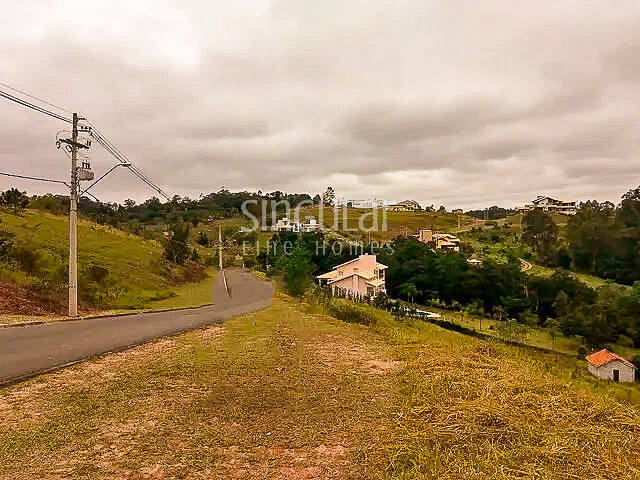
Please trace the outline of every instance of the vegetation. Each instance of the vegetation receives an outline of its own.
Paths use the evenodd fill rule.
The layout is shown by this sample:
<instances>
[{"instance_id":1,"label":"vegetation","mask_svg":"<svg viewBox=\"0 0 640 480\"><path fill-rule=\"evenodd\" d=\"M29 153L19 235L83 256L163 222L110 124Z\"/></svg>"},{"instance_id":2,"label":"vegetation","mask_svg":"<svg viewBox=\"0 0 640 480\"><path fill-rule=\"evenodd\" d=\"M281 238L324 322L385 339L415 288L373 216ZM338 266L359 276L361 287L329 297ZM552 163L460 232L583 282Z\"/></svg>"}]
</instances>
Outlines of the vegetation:
<instances>
[{"instance_id":1,"label":"vegetation","mask_svg":"<svg viewBox=\"0 0 640 480\"><path fill-rule=\"evenodd\" d=\"M467 337L420 322L399 322L367 305L377 320L371 327L342 322L310 306L277 294L271 308L208 328L91 361L18 385L0 389L0 478L45 478L53 472L65 477L116 478L134 475L161 478L361 478L418 479L599 478L634 479L640 466L640 438L629 433L640 429L639 393L634 387L592 380L582 362L530 352Z\"/></svg>"},{"instance_id":2,"label":"vegetation","mask_svg":"<svg viewBox=\"0 0 640 480\"><path fill-rule=\"evenodd\" d=\"M175 286L200 280L204 277L204 267L190 261L181 266L165 261L162 255L163 249L159 241L146 240L138 236L81 219L79 223L79 258L80 298L84 309L127 308L142 308L154 300L170 297ZM63 310L66 303L68 252L68 222L66 217L28 210L19 216L5 213L0 215L0 280L25 286L32 292L49 300L48 304L55 310Z\"/></svg>"},{"instance_id":3,"label":"vegetation","mask_svg":"<svg viewBox=\"0 0 640 480\"><path fill-rule=\"evenodd\" d=\"M533 210L524 215L522 222L522 241L532 247L537 255L538 261L544 265L551 263L554 255L558 236L558 227L547 214L539 210Z\"/></svg>"},{"instance_id":4,"label":"vegetation","mask_svg":"<svg viewBox=\"0 0 640 480\"><path fill-rule=\"evenodd\" d=\"M27 197L25 192L22 192L15 188L12 188L6 191L5 191L0 194L0 205L12 208L14 214L16 214L20 211L26 209L29 203L29 198Z\"/></svg>"}]
</instances>

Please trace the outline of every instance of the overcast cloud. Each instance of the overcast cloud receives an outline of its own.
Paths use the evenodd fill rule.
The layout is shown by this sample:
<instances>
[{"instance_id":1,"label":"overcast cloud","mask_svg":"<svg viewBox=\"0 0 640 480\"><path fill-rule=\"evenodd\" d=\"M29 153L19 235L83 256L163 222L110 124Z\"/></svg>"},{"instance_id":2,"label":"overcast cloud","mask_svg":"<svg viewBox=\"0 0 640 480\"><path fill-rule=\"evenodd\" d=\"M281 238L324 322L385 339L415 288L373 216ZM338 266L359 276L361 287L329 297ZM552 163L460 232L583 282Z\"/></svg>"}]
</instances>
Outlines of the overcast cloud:
<instances>
[{"instance_id":1,"label":"overcast cloud","mask_svg":"<svg viewBox=\"0 0 640 480\"><path fill-rule=\"evenodd\" d=\"M639 1L441 1L370 0L177 2L157 1L0 1L0 80L86 116L168 193L194 197L220 188L319 193L331 184L345 198L377 197L392 201L412 198L422 203L464 208L523 203L542 193L563 198L617 201L623 192L640 184L640 7ZM65 125L0 98L0 163L2 170L59 178L67 175L67 157L54 146L55 135ZM94 189L103 200L144 199L154 194L123 169ZM114 161L95 143L91 163L99 175ZM55 186L19 183L31 193L55 191ZM1 190L17 183L0 177Z\"/></svg>"}]
</instances>

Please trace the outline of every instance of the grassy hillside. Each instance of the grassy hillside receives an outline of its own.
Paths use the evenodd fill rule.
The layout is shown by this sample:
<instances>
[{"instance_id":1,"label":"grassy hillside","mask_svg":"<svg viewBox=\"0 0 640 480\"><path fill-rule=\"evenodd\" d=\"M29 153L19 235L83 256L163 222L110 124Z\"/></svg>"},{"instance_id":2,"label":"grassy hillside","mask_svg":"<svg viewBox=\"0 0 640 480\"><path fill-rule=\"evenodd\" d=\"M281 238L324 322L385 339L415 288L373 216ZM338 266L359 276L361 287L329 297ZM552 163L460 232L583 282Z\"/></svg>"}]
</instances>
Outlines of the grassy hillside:
<instances>
[{"instance_id":1,"label":"grassy hillside","mask_svg":"<svg viewBox=\"0 0 640 480\"><path fill-rule=\"evenodd\" d=\"M409 234L416 234L421 229L431 229L435 231L454 232L458 230L458 216L450 213L414 212L386 212L386 231L382 230L382 211L378 211L378 231L371 233L371 237L380 240L388 240L394 238L406 229ZM339 210L336 220L334 208L324 207L322 211L324 226L333 227L337 220L338 231L345 231L345 227L349 229L349 234L367 236L367 232L359 231L359 218L369 213L363 221L363 226L369 229L372 225L371 210L350 208ZM320 215L320 206L301 210L301 216L314 216L319 219ZM477 222L471 217L461 216L461 228L466 229Z\"/></svg>"},{"instance_id":2,"label":"grassy hillside","mask_svg":"<svg viewBox=\"0 0 640 480\"><path fill-rule=\"evenodd\" d=\"M597 383L588 376L584 362L561 359L473 339L423 323L400 324L385 313L376 313L377 325L369 327L344 323L278 294L271 308L216 326L136 348L0 390L0 478L47 478L52 475L71 478L336 478L445 479L588 478L635 479L640 468L640 411L637 387Z\"/></svg>"},{"instance_id":3,"label":"grassy hillside","mask_svg":"<svg viewBox=\"0 0 640 480\"><path fill-rule=\"evenodd\" d=\"M149 240L108 227L81 220L78 228L80 296L85 299L85 306L92 304L86 285L100 284L107 297L101 299L108 307L124 308L131 307L136 308L146 306L150 301L170 297L174 287L190 280L198 279L202 275L184 267L170 267L162 262L162 247L157 241ZM4 280L42 289L59 289L63 299L67 281L68 249L68 217L29 210L19 215L4 212L0 213L0 227L13 235L12 241L17 246L32 250L36 255L34 270L30 276L17 261L0 262L0 275ZM98 266L107 276L97 283L91 270ZM53 293L45 290L43 294Z\"/></svg>"}]
</instances>

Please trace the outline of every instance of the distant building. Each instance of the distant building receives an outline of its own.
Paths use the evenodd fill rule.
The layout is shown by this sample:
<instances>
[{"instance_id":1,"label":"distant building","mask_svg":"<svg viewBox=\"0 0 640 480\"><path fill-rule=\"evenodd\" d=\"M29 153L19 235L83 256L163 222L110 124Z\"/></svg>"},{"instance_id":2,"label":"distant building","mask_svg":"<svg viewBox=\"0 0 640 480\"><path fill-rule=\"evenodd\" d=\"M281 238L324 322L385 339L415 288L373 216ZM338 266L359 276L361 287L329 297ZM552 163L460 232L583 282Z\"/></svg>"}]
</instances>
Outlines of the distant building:
<instances>
[{"instance_id":1,"label":"distant building","mask_svg":"<svg viewBox=\"0 0 640 480\"><path fill-rule=\"evenodd\" d=\"M377 262L376 255L364 254L353 260L349 261L337 266L331 271L317 277L320 282L331 286L333 290L342 289L348 293L355 296L375 296L381 293L386 293L385 280L385 271L388 267Z\"/></svg>"},{"instance_id":2,"label":"distant building","mask_svg":"<svg viewBox=\"0 0 640 480\"><path fill-rule=\"evenodd\" d=\"M577 212L577 201L560 200L545 196L538 196L532 203L526 204L522 207L517 208L522 213L538 209L550 213L555 213L569 215L575 215Z\"/></svg>"},{"instance_id":3,"label":"distant building","mask_svg":"<svg viewBox=\"0 0 640 480\"><path fill-rule=\"evenodd\" d=\"M320 230L321 226L314 217L309 217L306 222L302 223L303 222L292 221L289 217L284 217L278 220L277 220L276 224L272 227L272 231L281 232L306 233L315 232Z\"/></svg>"},{"instance_id":4,"label":"distant building","mask_svg":"<svg viewBox=\"0 0 640 480\"><path fill-rule=\"evenodd\" d=\"M418 236L418 240L424 243L434 244L436 250L449 250L458 252L460 242L459 238L451 234L433 232L429 229L420 229Z\"/></svg>"},{"instance_id":5,"label":"distant building","mask_svg":"<svg viewBox=\"0 0 640 480\"><path fill-rule=\"evenodd\" d=\"M309 217L305 223L300 224L300 231L304 233L307 233L319 231L321 226L320 225L314 217Z\"/></svg>"},{"instance_id":6,"label":"distant building","mask_svg":"<svg viewBox=\"0 0 640 480\"><path fill-rule=\"evenodd\" d=\"M452 213L457 214L463 214L463 209L456 209L452 210Z\"/></svg>"},{"instance_id":7,"label":"distant building","mask_svg":"<svg viewBox=\"0 0 640 480\"><path fill-rule=\"evenodd\" d=\"M359 199L343 199L335 203L344 207L351 208L364 209L383 208L385 204L385 201L375 198L370 198L365 200Z\"/></svg>"},{"instance_id":8,"label":"distant building","mask_svg":"<svg viewBox=\"0 0 640 480\"><path fill-rule=\"evenodd\" d=\"M389 211L401 211L405 212L416 211L422 210L421 206L414 200L406 200L401 202L394 204L387 205L386 209Z\"/></svg>"},{"instance_id":9,"label":"distant building","mask_svg":"<svg viewBox=\"0 0 640 480\"><path fill-rule=\"evenodd\" d=\"M277 220L276 224L272 226L272 230L276 232L300 232L300 223L298 222L291 221L291 219L287 217L284 217L278 220Z\"/></svg>"},{"instance_id":10,"label":"distant building","mask_svg":"<svg viewBox=\"0 0 640 480\"><path fill-rule=\"evenodd\" d=\"M418 240L421 242L426 243L431 243L433 240L433 232L429 229L421 229L419 232L418 236Z\"/></svg>"},{"instance_id":11,"label":"distant building","mask_svg":"<svg viewBox=\"0 0 640 480\"><path fill-rule=\"evenodd\" d=\"M478 266L482 265L482 261L478 259L472 258L468 259L467 258L467 263L474 266Z\"/></svg>"},{"instance_id":12,"label":"distant building","mask_svg":"<svg viewBox=\"0 0 640 480\"><path fill-rule=\"evenodd\" d=\"M605 349L603 349L586 357L588 364L588 371L593 375L604 380L611 380L615 382L634 382L636 367L630 362L618 355Z\"/></svg>"}]
</instances>

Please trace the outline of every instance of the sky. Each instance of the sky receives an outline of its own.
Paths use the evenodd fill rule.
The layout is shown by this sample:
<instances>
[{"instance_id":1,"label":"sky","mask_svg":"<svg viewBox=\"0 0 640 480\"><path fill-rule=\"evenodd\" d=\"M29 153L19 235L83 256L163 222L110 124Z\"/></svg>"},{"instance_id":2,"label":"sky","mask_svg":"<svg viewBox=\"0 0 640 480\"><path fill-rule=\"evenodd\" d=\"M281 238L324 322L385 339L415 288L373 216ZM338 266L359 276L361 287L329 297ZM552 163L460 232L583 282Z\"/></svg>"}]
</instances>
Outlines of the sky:
<instances>
[{"instance_id":1,"label":"sky","mask_svg":"<svg viewBox=\"0 0 640 480\"><path fill-rule=\"evenodd\" d=\"M332 185L339 197L354 199L379 198L391 202L415 198L420 204L470 209L492 205L515 206L542 195L575 200L619 201L621 194L640 185L640 1L489 1L368 0L100 1L0 1L0 81L86 117L167 193L194 198L218 189L320 193ZM55 148L55 136L67 125L0 98L0 170L58 179L68 178L69 162L64 152ZM118 169L92 190L102 201L144 200L155 193L124 169ZM32 193L65 193L58 186L0 178L0 190L16 185ZM95 142L90 152L92 168L98 176L115 163Z\"/></svg>"}]
</instances>

